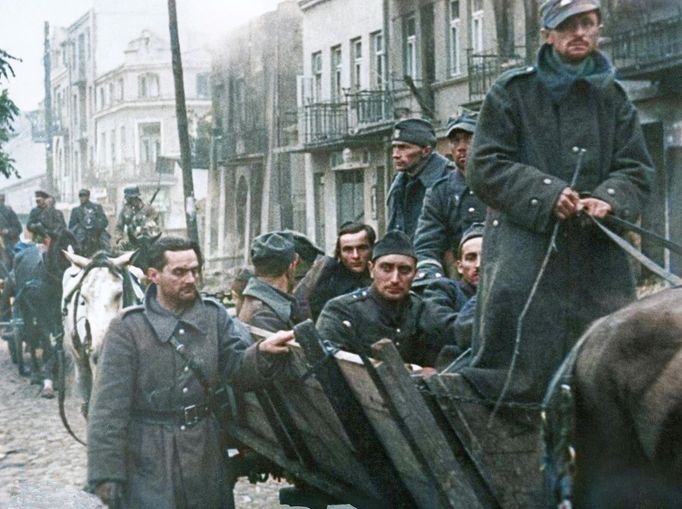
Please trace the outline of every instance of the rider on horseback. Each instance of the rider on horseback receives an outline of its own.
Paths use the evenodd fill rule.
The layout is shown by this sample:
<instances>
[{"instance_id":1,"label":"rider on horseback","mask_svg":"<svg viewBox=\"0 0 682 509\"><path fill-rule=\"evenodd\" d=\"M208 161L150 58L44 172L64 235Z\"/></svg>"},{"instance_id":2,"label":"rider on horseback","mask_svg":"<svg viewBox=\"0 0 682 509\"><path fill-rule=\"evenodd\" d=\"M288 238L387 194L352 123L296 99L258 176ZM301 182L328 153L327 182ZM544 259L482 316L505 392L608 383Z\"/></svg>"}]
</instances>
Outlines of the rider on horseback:
<instances>
[{"instance_id":1,"label":"rider on horseback","mask_svg":"<svg viewBox=\"0 0 682 509\"><path fill-rule=\"evenodd\" d=\"M119 215L116 227L116 245L121 251L134 250L142 247L144 239L150 239L157 238L161 232L158 223L158 212L150 205L145 205L140 196L140 191L138 186L132 186L124 189L124 194L125 204Z\"/></svg>"},{"instance_id":2,"label":"rider on horseback","mask_svg":"<svg viewBox=\"0 0 682 509\"><path fill-rule=\"evenodd\" d=\"M81 189L78 195L81 204L72 211L68 227L74 234L80 247L80 254L88 257L101 250L110 251L110 236L107 230L108 224L108 220L101 205L90 201L90 191L87 189Z\"/></svg>"}]
</instances>

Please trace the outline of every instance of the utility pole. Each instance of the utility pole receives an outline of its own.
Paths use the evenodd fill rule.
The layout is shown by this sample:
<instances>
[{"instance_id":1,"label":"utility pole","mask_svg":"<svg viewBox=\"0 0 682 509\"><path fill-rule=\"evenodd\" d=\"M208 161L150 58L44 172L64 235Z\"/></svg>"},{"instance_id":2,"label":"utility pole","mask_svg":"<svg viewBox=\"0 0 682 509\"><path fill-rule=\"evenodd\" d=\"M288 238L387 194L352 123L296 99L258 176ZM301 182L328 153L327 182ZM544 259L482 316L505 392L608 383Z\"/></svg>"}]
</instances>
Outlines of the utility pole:
<instances>
[{"instance_id":1,"label":"utility pole","mask_svg":"<svg viewBox=\"0 0 682 509\"><path fill-rule=\"evenodd\" d=\"M185 98L182 63L178 32L176 4L175 0L168 0L169 24L171 50L172 54L172 65L174 78L176 111L183 181L183 187L187 233L189 239L199 243L192 173L191 152Z\"/></svg>"},{"instance_id":2,"label":"utility pole","mask_svg":"<svg viewBox=\"0 0 682 509\"><path fill-rule=\"evenodd\" d=\"M53 124L52 117L51 88L51 63L50 52L49 29L49 22L45 21L44 25L44 115L45 127L46 149L46 191L52 195L54 190L53 169L52 137L52 128Z\"/></svg>"}]
</instances>

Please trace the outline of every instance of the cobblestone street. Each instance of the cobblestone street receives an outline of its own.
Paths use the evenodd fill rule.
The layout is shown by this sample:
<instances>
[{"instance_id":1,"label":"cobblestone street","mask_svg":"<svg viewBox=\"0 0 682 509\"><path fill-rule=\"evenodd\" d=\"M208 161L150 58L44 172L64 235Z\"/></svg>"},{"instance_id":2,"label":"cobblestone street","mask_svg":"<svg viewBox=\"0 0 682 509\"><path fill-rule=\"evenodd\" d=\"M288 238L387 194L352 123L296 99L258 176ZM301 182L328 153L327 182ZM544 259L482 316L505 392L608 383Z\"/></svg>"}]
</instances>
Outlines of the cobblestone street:
<instances>
[{"instance_id":1,"label":"cobblestone street","mask_svg":"<svg viewBox=\"0 0 682 509\"><path fill-rule=\"evenodd\" d=\"M92 509L102 507L97 498L82 491L86 474L86 450L67 433L59 417L57 399L48 400L39 397L40 386L30 385L28 379L20 377L10 359L6 341L0 341L0 446L0 509ZM278 490L285 484L272 480L256 485L241 480L237 485L235 496L238 509L265 509L283 507L278 504ZM85 438L85 422L79 411L79 400L67 393L66 407L68 420L78 437Z\"/></svg>"}]
</instances>

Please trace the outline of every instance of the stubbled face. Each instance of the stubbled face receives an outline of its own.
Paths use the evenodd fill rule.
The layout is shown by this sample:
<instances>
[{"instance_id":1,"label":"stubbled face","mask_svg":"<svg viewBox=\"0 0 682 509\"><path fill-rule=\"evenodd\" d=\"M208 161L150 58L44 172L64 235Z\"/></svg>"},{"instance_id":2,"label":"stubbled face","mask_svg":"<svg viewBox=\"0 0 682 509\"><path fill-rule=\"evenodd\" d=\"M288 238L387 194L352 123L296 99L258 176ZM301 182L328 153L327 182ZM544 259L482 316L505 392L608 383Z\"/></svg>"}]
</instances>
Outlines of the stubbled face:
<instances>
[{"instance_id":1,"label":"stubbled face","mask_svg":"<svg viewBox=\"0 0 682 509\"><path fill-rule=\"evenodd\" d=\"M463 280L475 287L477 287L479 282L480 276L479 274L482 244L482 237L474 237L463 244L461 250L461 258L456 262L457 266L457 269Z\"/></svg>"},{"instance_id":2,"label":"stubbled face","mask_svg":"<svg viewBox=\"0 0 682 509\"><path fill-rule=\"evenodd\" d=\"M405 171L409 172L417 167L431 152L431 147L423 147L409 143L395 141L392 146L392 157L394 164L395 171Z\"/></svg>"},{"instance_id":3,"label":"stubbled face","mask_svg":"<svg viewBox=\"0 0 682 509\"><path fill-rule=\"evenodd\" d=\"M89 199L89 196L87 195L79 195L79 200L81 205L86 203Z\"/></svg>"},{"instance_id":4,"label":"stubbled face","mask_svg":"<svg viewBox=\"0 0 682 509\"><path fill-rule=\"evenodd\" d=\"M372 251L368 240L366 231L360 231L360 232L341 235L339 238L339 260L349 271L357 273L364 273L367 269Z\"/></svg>"},{"instance_id":5,"label":"stubbled face","mask_svg":"<svg viewBox=\"0 0 682 509\"><path fill-rule=\"evenodd\" d=\"M394 254L383 256L370 263L370 273L373 280L372 286L378 294L387 300L396 302L402 300L408 296L412 282L416 274L416 260L410 256Z\"/></svg>"},{"instance_id":6,"label":"stubbled face","mask_svg":"<svg viewBox=\"0 0 682 509\"><path fill-rule=\"evenodd\" d=\"M179 310L190 306L196 297L196 285L199 274L199 264L196 253L192 249L181 251L165 251L167 262L161 271L150 266L148 273L150 280L157 285L157 298L161 304L173 310Z\"/></svg>"},{"instance_id":7,"label":"stubbled face","mask_svg":"<svg viewBox=\"0 0 682 509\"><path fill-rule=\"evenodd\" d=\"M458 169L464 174L466 170L466 165L468 152L472 137L470 133L460 130L456 130L449 136L450 149L451 155Z\"/></svg>"},{"instance_id":8,"label":"stubbled face","mask_svg":"<svg viewBox=\"0 0 682 509\"><path fill-rule=\"evenodd\" d=\"M600 31L600 19L597 11L592 11L584 13L577 14L568 18L553 30L544 30L543 32L546 42L552 45L560 57L565 61L571 63L579 63L597 48Z\"/></svg>"},{"instance_id":9,"label":"stubbled face","mask_svg":"<svg viewBox=\"0 0 682 509\"><path fill-rule=\"evenodd\" d=\"M36 198L35 196L35 202L37 207L43 208L47 205L46 204L45 198L37 196Z\"/></svg>"}]
</instances>

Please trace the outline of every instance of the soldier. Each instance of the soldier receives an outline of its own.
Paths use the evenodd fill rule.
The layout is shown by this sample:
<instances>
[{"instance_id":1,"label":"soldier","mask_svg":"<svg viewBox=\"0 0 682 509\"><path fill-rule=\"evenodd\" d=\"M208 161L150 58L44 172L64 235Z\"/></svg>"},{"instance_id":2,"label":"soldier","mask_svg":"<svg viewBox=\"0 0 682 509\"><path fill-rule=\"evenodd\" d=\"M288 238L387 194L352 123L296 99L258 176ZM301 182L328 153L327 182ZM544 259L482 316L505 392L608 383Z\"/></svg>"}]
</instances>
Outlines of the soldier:
<instances>
[{"instance_id":1,"label":"soldier","mask_svg":"<svg viewBox=\"0 0 682 509\"><path fill-rule=\"evenodd\" d=\"M239 319L243 322L268 331L289 330L303 319L296 300L291 294L293 288L295 272L299 258L295 251L295 246L293 240L290 236L276 232L264 234L254 239L251 248L251 259L254 266L255 276L249 280L243 292L243 300L239 314Z\"/></svg>"},{"instance_id":2,"label":"soldier","mask_svg":"<svg viewBox=\"0 0 682 509\"><path fill-rule=\"evenodd\" d=\"M22 230L22 226L12 208L5 204L6 197L4 193L0 193L0 234L4 243L4 247L8 254L13 253L14 246L19 240Z\"/></svg>"},{"instance_id":3,"label":"soldier","mask_svg":"<svg viewBox=\"0 0 682 509\"><path fill-rule=\"evenodd\" d=\"M326 304L317 322L317 329L322 337L349 351L371 354L370 348L372 344L384 338L392 339L405 361L423 366L432 366L439 348L429 340L429 332L424 320L427 312L421 298L410 292L410 286L416 273L416 255L409 239L405 233L392 229L374 247L370 270L373 281L371 286L333 299Z\"/></svg>"},{"instance_id":4,"label":"soldier","mask_svg":"<svg viewBox=\"0 0 682 509\"><path fill-rule=\"evenodd\" d=\"M145 205L141 198L140 191L138 186L132 186L124 188L124 196L125 204L119 215L115 230L116 232L116 244L119 249L124 250L131 250L141 247L141 243L144 238L152 239L158 236L160 232L157 222L157 213L155 209L149 205Z\"/></svg>"},{"instance_id":5,"label":"soldier","mask_svg":"<svg viewBox=\"0 0 682 509\"><path fill-rule=\"evenodd\" d=\"M47 236L48 232L55 236L62 230L66 228L66 224L62 212L56 209L54 198L44 191L38 189L35 193L36 206L30 211L27 223L27 230L32 233L33 242L38 243L42 243Z\"/></svg>"},{"instance_id":6,"label":"soldier","mask_svg":"<svg viewBox=\"0 0 682 509\"><path fill-rule=\"evenodd\" d=\"M349 222L342 225L338 233L334 257L326 256L320 256L301 282L296 287L294 294L304 310L305 316L316 320L325 304L333 298L368 286L371 282L368 265L372 255L372 251L376 236L374 229L370 225Z\"/></svg>"},{"instance_id":7,"label":"soldier","mask_svg":"<svg viewBox=\"0 0 682 509\"><path fill-rule=\"evenodd\" d=\"M88 257L100 250L110 251L110 237L107 231L108 224L108 220L100 204L96 204L90 201L90 191L87 189L81 189L78 194L80 203L78 207L74 208L71 214L68 227L74 234L80 245L82 255Z\"/></svg>"},{"instance_id":8,"label":"soldier","mask_svg":"<svg viewBox=\"0 0 682 509\"><path fill-rule=\"evenodd\" d=\"M471 188L488 206L474 335L472 340L473 358L471 365L462 369L462 374L486 399L498 399L506 386L505 399L536 402L542 398L553 373L588 324L635 299L634 277L626 254L595 227L592 221L612 214L636 222L650 193L652 167L636 111L616 79L611 63L597 48L602 21L598 0L547 0L541 10L544 42L535 65L503 73L488 93L482 106L466 178ZM517 320L528 305L519 336ZM529 303L529 297L538 280L536 291Z\"/></svg>"},{"instance_id":9,"label":"soldier","mask_svg":"<svg viewBox=\"0 0 682 509\"><path fill-rule=\"evenodd\" d=\"M195 285L202 265L202 257L197 245L185 239L166 237L151 245L148 276L151 281L143 305L130 307L112 321L104 341L88 416L88 479L102 501L112 507L139 508L234 508L234 503L219 438L219 426L209 406L208 386L215 388L222 381L228 381L237 389L250 390L260 387L276 374L287 350L285 343L294 336L289 332L280 332L244 349L245 338L219 302L199 296Z\"/></svg>"},{"instance_id":10,"label":"soldier","mask_svg":"<svg viewBox=\"0 0 682 509\"><path fill-rule=\"evenodd\" d=\"M397 174L392 183L387 198L387 203L389 215L388 230L396 229L405 232L411 240L414 235L426 192L435 182L443 177L450 171L454 169L454 165L448 160L434 151L436 140L435 132L431 123L423 119L413 118L399 121L395 124L392 137L392 156Z\"/></svg>"},{"instance_id":11,"label":"soldier","mask_svg":"<svg viewBox=\"0 0 682 509\"><path fill-rule=\"evenodd\" d=\"M456 165L456 171L449 172L446 176L438 181L427 191L415 236L415 248L418 258L418 279L427 276L439 276L447 272L449 263L443 263L451 247L455 248L459 245L462 234L472 223L484 221L486 205L469 189L465 181L466 167L469 146L476 127L476 116L472 114L463 114L456 118L451 118L448 123L447 130L451 153Z\"/></svg>"}]
</instances>

